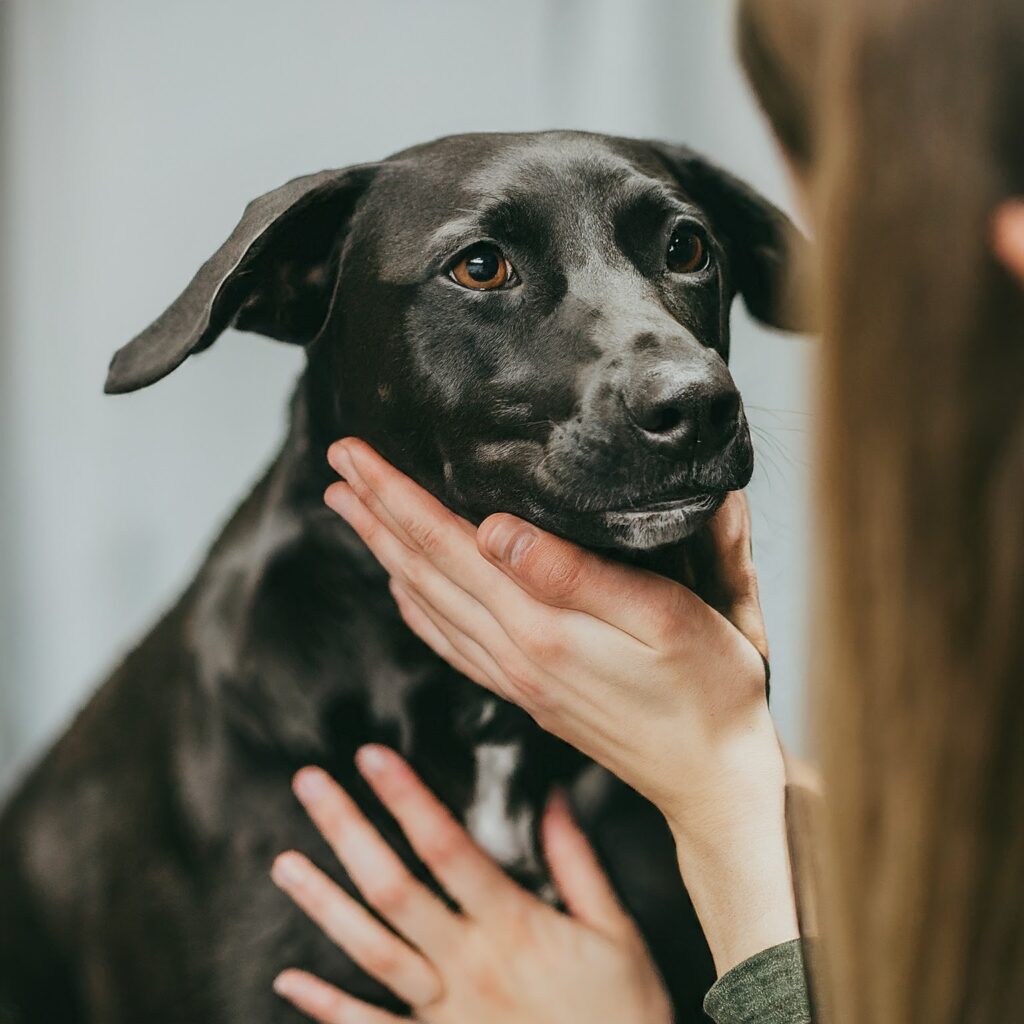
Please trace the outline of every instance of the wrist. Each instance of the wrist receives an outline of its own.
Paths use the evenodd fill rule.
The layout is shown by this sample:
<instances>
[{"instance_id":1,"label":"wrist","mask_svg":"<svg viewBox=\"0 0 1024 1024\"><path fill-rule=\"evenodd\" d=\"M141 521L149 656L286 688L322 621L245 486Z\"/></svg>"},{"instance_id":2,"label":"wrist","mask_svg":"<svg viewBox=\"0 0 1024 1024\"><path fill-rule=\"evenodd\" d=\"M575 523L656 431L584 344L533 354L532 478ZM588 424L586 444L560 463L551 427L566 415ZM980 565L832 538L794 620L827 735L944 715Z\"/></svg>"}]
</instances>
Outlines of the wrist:
<instances>
[{"instance_id":1,"label":"wrist","mask_svg":"<svg viewBox=\"0 0 1024 1024\"><path fill-rule=\"evenodd\" d=\"M761 703L742 716L732 715L727 728L709 729L699 736L686 738L686 763L676 767L671 789L658 804L678 844L691 847L717 843L719 837L752 828L777 805L781 808L786 784L785 758L766 704Z\"/></svg>"},{"instance_id":2,"label":"wrist","mask_svg":"<svg viewBox=\"0 0 1024 1024\"><path fill-rule=\"evenodd\" d=\"M692 790L686 803L676 802L667 818L674 837L680 870L711 948L719 975L766 948L794 939L799 935L790 865L785 814L785 765L773 728L768 738L760 728L732 736L717 747L707 766L707 781L698 794Z\"/></svg>"}]
</instances>

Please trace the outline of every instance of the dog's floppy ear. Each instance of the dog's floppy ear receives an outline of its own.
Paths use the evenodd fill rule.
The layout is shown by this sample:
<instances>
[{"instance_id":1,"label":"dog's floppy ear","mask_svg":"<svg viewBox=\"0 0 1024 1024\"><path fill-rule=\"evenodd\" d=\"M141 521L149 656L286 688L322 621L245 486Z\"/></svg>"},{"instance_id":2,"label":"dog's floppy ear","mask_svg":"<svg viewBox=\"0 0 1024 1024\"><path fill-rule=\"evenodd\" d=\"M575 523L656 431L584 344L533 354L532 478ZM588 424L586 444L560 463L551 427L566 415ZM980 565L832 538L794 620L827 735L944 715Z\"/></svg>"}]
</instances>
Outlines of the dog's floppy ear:
<instances>
[{"instance_id":1,"label":"dog's floppy ear","mask_svg":"<svg viewBox=\"0 0 1024 1024\"><path fill-rule=\"evenodd\" d=\"M186 289L155 322L113 355L105 386L106 393L122 393L142 388L166 376L193 353L209 347L228 326L303 345L316 337L328 313L345 221L380 165L368 164L300 177L250 202L237 226L221 247L202 266Z\"/></svg>"},{"instance_id":2,"label":"dog's floppy ear","mask_svg":"<svg viewBox=\"0 0 1024 1024\"><path fill-rule=\"evenodd\" d=\"M807 330L810 326L806 312L801 309L793 285L794 277L804 265L807 240L784 213L742 181L686 147L654 142L653 147L657 155L684 191L708 213L717 229L724 235L736 286L751 314L765 325L788 330Z\"/></svg>"}]
</instances>

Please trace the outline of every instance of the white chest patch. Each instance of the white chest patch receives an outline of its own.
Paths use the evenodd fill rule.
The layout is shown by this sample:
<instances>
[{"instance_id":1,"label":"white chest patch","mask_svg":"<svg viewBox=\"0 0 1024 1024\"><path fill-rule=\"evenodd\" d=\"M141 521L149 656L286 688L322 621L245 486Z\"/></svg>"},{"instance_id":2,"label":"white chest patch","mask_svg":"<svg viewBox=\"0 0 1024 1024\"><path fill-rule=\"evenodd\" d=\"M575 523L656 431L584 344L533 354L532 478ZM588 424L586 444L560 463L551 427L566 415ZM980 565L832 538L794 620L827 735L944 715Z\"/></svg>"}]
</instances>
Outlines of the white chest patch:
<instances>
[{"instance_id":1,"label":"white chest patch","mask_svg":"<svg viewBox=\"0 0 1024 1024\"><path fill-rule=\"evenodd\" d=\"M466 824L476 842L504 867L534 868L538 867L532 840L534 817L532 810L527 806L512 812L509 799L511 781L519 765L522 751L519 742L501 744L482 744L476 748L476 784L473 800L466 814Z\"/></svg>"}]
</instances>

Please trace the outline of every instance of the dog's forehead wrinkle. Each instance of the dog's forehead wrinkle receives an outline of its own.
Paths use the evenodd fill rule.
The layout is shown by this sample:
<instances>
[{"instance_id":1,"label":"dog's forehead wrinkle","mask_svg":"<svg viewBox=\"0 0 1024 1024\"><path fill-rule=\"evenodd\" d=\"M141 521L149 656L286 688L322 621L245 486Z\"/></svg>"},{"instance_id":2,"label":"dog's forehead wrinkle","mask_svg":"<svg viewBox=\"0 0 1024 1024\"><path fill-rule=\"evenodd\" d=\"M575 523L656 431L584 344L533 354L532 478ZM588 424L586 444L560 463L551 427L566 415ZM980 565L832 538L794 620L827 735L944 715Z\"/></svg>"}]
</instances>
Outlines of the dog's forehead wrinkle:
<instances>
[{"instance_id":1,"label":"dog's forehead wrinkle","mask_svg":"<svg viewBox=\"0 0 1024 1024\"><path fill-rule=\"evenodd\" d=\"M467 192L479 207L482 218L501 210L513 214L531 209L541 211L560 241L564 257L571 261L585 261L589 249L600 236L611 236L613 200L640 174L630 162L593 138L572 138L554 145L548 137L538 137L495 155L466 180ZM659 188L653 179L647 179L650 188Z\"/></svg>"}]
</instances>

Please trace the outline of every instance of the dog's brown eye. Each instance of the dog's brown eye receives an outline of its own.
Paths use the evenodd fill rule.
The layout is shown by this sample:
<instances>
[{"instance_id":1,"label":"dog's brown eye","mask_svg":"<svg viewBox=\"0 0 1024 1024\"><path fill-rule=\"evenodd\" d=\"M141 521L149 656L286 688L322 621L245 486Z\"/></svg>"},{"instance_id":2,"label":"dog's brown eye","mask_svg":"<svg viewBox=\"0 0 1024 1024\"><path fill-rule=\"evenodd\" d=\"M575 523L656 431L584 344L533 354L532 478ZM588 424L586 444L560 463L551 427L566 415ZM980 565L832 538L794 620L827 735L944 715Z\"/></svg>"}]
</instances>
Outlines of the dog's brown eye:
<instances>
[{"instance_id":1,"label":"dog's brown eye","mask_svg":"<svg viewBox=\"0 0 1024 1024\"><path fill-rule=\"evenodd\" d=\"M452 268L451 276L456 282L464 287L475 290L492 290L507 284L513 273L510 263L501 251L490 245L481 245L475 247L462 256Z\"/></svg>"},{"instance_id":2,"label":"dog's brown eye","mask_svg":"<svg viewBox=\"0 0 1024 1024\"><path fill-rule=\"evenodd\" d=\"M682 274L698 273L710 263L705 240L694 230L684 227L679 227L672 233L666 257L667 268L673 273Z\"/></svg>"}]
</instances>

